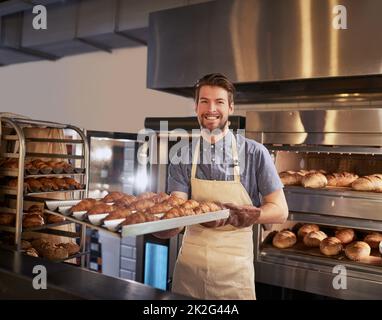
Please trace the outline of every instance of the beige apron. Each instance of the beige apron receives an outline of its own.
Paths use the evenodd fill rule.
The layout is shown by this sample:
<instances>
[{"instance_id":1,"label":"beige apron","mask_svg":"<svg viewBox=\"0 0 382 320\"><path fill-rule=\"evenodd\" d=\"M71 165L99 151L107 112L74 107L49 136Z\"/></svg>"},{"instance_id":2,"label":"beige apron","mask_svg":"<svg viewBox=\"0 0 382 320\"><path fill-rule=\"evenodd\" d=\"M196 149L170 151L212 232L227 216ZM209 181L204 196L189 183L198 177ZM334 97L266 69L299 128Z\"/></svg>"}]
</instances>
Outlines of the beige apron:
<instances>
[{"instance_id":1,"label":"beige apron","mask_svg":"<svg viewBox=\"0 0 382 320\"><path fill-rule=\"evenodd\" d=\"M181 249L174 270L172 291L181 294L201 299L256 299L255 293L253 247L252 227L236 228L230 225L216 228L207 228L200 225L194 225L186 228ZM192 199L199 201L207 200L225 203L229 202L238 205L253 205L245 187L241 184L238 164L234 168L234 181L201 180L196 178L196 166L199 155L199 140L193 158L191 176ZM234 163L238 163L236 139L232 136L232 152Z\"/></svg>"}]
</instances>

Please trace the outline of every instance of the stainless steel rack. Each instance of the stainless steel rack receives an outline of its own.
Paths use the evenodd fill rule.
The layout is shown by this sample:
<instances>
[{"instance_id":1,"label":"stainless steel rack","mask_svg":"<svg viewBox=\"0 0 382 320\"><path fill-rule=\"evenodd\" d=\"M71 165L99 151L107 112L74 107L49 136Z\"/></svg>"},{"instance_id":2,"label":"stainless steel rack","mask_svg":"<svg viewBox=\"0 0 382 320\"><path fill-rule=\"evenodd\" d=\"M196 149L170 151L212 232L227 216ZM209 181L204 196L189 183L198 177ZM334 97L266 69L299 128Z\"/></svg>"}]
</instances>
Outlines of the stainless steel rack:
<instances>
[{"instance_id":1,"label":"stainless steel rack","mask_svg":"<svg viewBox=\"0 0 382 320\"><path fill-rule=\"evenodd\" d=\"M76 126L52 122L19 118L1 117L1 123L4 135L0 138L7 148L9 144L17 145L17 150L10 150L9 148L0 154L1 158L14 158L18 159L18 169L0 169L0 176L7 177L16 177L18 180L17 187L13 188L2 186L0 188L0 194L14 196L16 201L15 208L6 208L5 211L17 214L16 215L15 227L5 226L0 226L0 230L6 231L14 233L15 243L15 250L21 251L21 241L23 232L32 232L47 233L55 235L76 238L80 238L80 253L74 256L81 257L81 265L85 267L86 245L86 225L80 224L80 232L68 232L60 230L52 229L52 227L73 223L75 223L68 219L64 222L49 224L33 228L23 228L22 224L24 209L24 203L26 198L30 201L42 202L37 196L61 193L69 194L72 199L82 199L88 196L88 188L89 178L88 174L89 162L89 150L87 138L83 131ZM84 187L76 190L67 190L32 192L25 192L24 187L25 178L41 178L43 177L76 177ZM36 173L32 174L24 169L25 161L29 158L72 159L75 161L73 172L66 172L43 174ZM69 154L51 153L31 152L27 152L27 142L33 142L34 144L55 143L70 145L81 145L73 153ZM40 138L30 138L25 136L25 130L30 128L71 130L76 135L75 139ZM66 260L74 258L70 257Z\"/></svg>"}]
</instances>

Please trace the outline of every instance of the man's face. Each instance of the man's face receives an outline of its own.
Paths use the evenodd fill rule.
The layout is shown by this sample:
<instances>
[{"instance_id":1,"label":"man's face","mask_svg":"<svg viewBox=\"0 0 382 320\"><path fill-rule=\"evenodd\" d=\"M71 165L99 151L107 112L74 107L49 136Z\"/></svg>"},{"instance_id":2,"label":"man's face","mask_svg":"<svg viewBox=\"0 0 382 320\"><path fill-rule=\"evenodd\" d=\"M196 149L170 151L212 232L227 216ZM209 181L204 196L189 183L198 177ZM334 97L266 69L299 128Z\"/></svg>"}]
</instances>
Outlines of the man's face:
<instances>
[{"instance_id":1,"label":"man's face","mask_svg":"<svg viewBox=\"0 0 382 320\"><path fill-rule=\"evenodd\" d=\"M233 101L230 105L228 97L228 92L223 88L217 86L213 86L205 85L200 88L199 94L199 98L196 104L195 110L200 124L202 128L208 129L210 131L217 129L223 130L227 124L229 115L233 114L234 108Z\"/></svg>"}]
</instances>

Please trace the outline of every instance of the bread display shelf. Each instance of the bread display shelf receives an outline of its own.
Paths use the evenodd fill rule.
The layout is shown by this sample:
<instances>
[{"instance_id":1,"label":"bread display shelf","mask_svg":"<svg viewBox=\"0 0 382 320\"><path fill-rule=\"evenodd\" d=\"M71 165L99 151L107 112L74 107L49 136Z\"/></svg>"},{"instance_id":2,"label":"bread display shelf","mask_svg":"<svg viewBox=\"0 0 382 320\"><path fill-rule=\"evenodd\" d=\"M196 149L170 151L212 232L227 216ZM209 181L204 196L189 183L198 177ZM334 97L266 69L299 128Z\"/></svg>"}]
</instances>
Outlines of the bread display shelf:
<instances>
[{"instance_id":1,"label":"bread display shelf","mask_svg":"<svg viewBox=\"0 0 382 320\"><path fill-rule=\"evenodd\" d=\"M71 221L85 225L94 229L106 231L120 237L134 236L152 233L171 229L181 227L228 218L229 214L229 209L225 209L223 210L201 214L154 221L122 226L124 219L116 219L121 221L111 228L107 228L103 225L92 224L87 218L85 213L83 221L72 216L51 210L45 210L46 213L62 216ZM47 206L55 210L60 210L64 212L66 211L61 208L68 208L68 201L63 201L61 206L57 201L48 201Z\"/></svg>"},{"instance_id":2,"label":"bread display shelf","mask_svg":"<svg viewBox=\"0 0 382 320\"><path fill-rule=\"evenodd\" d=\"M300 186L285 186L284 189L286 191L302 193L309 194L318 194L336 196L340 197L363 198L374 199L382 201L382 193L378 192L358 191L354 190L349 187L337 187L327 186L323 188L307 188Z\"/></svg>"},{"instance_id":3,"label":"bread display shelf","mask_svg":"<svg viewBox=\"0 0 382 320\"><path fill-rule=\"evenodd\" d=\"M73 223L72 221L65 221L61 222L49 224L46 224L39 226L27 228L23 228L23 232L32 232L41 230L46 229L53 228L51 227L56 227ZM0 225L0 230L14 233L16 229L15 227L3 225Z\"/></svg>"},{"instance_id":4,"label":"bread display shelf","mask_svg":"<svg viewBox=\"0 0 382 320\"><path fill-rule=\"evenodd\" d=\"M40 142L44 143L48 142L55 143L76 144L83 144L83 140L75 139L64 139L36 138L25 138L25 141L30 142ZM3 135L1 140L15 141L19 140L18 136L16 135Z\"/></svg>"},{"instance_id":5,"label":"bread display shelf","mask_svg":"<svg viewBox=\"0 0 382 320\"><path fill-rule=\"evenodd\" d=\"M373 249L370 256L359 261L352 261L346 257L344 251L338 255L334 256L326 256L321 253L319 248L310 248L306 247L303 243L299 242L292 247L283 249L274 248L271 244L267 243L262 245L262 253L264 254L281 255L285 257L293 255L300 256L310 256L319 257L327 260L328 261L332 261L337 264L340 260L342 264L345 263L351 265L356 265L363 264L382 267L382 257L378 250L379 249Z\"/></svg>"},{"instance_id":6,"label":"bread display shelf","mask_svg":"<svg viewBox=\"0 0 382 320\"><path fill-rule=\"evenodd\" d=\"M84 191L87 189L83 188L81 189L76 189L51 191L30 192L24 192L24 196L42 195L45 194L59 193L76 192ZM17 189L15 188L3 186L0 186L0 192L1 192L8 195L17 195Z\"/></svg>"},{"instance_id":7,"label":"bread display shelf","mask_svg":"<svg viewBox=\"0 0 382 320\"><path fill-rule=\"evenodd\" d=\"M50 173L49 174L37 173L29 170L25 170L24 173L24 177L27 178L51 177L72 176L84 176L85 174L85 169L83 168L75 168L73 172ZM19 173L18 169L4 169L0 168L0 176L18 177Z\"/></svg>"}]
</instances>

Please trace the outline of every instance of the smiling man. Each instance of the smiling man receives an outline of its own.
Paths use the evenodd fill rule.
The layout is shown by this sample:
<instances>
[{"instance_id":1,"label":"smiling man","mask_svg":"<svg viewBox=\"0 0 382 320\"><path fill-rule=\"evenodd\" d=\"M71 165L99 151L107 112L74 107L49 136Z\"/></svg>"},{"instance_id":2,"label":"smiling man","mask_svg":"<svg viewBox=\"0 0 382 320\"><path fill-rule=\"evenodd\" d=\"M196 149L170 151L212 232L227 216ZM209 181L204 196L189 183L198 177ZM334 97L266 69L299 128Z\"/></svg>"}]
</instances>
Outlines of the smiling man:
<instances>
[{"instance_id":1,"label":"smiling man","mask_svg":"<svg viewBox=\"0 0 382 320\"><path fill-rule=\"evenodd\" d=\"M202 132L201 137L195 148L189 150L192 163L169 164L168 191L180 197L193 199L199 201L214 201L222 203L230 209L230 215L227 219L186 227L182 245L174 271L172 291L202 299L255 299L252 224L261 224L284 223L288 215L288 209L280 180L275 167L267 149L262 145L241 135L234 135L229 129L229 117L234 111L234 86L223 74L208 74L198 81L195 87L195 109ZM155 234L162 239L176 235L182 229L175 229ZM245 155L239 158L238 153Z\"/></svg>"}]
</instances>

